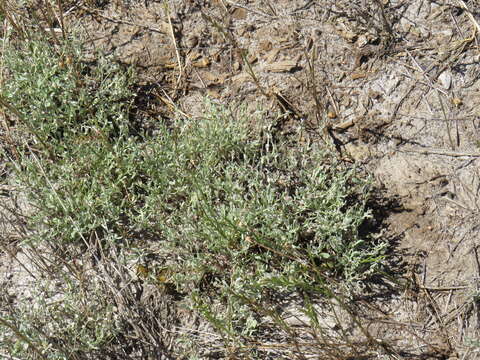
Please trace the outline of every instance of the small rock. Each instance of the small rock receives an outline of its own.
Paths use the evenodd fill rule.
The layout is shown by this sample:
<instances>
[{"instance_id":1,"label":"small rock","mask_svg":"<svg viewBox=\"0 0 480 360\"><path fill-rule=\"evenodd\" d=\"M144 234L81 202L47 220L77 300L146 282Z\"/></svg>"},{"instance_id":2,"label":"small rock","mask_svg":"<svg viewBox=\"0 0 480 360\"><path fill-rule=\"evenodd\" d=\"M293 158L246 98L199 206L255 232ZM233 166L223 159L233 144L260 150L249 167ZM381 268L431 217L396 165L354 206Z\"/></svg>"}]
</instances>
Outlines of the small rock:
<instances>
[{"instance_id":1,"label":"small rock","mask_svg":"<svg viewBox=\"0 0 480 360\"><path fill-rule=\"evenodd\" d=\"M444 89L449 90L451 86L452 82L452 77L449 71L447 70L440 74L439 78L438 79Z\"/></svg>"}]
</instances>

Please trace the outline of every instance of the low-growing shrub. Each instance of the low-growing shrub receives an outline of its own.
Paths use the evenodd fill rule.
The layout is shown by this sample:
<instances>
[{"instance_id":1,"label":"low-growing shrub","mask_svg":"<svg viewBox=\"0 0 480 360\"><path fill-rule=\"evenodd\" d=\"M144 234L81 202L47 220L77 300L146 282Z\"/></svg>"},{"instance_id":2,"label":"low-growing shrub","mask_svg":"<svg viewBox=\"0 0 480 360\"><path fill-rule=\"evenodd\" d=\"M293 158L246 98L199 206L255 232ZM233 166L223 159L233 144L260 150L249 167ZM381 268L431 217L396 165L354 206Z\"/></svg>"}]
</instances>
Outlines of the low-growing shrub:
<instances>
[{"instance_id":1,"label":"low-growing shrub","mask_svg":"<svg viewBox=\"0 0 480 360\"><path fill-rule=\"evenodd\" d=\"M167 123L159 119L155 135L132 135L129 110L135 94L131 90L131 73L102 59L94 66L82 63L80 50L71 46L56 50L43 41L30 41L10 51L6 56L9 74L1 98L14 109L19 133L26 141L17 140L18 158L10 157L16 182L28 196L31 208L28 218L29 238L24 240L32 246L52 245L68 260L80 256L86 249L91 250L96 262L117 261L108 257L109 251L132 251L130 262L137 265L142 281L165 288L188 303L214 325L228 346L252 346L252 337L265 329L260 325L264 316L274 317L282 312L275 300L287 294L300 294L306 302L319 296L332 300L342 284L354 284L373 274L381 262L384 244L359 236L358 228L370 216L364 204L368 195L368 183L356 177L355 171L346 169L318 145L305 145L271 137L266 122L261 132L254 129L264 122L260 116L254 121L244 112L206 102L204 116L197 118L176 117ZM87 329L70 329L65 343L85 344L76 354L81 350L86 357L93 349L85 345L112 346L114 337L128 328L126 322L118 321L109 327L100 322ZM48 356L49 341L57 336L44 334L58 331L62 326L51 326L31 335L31 327L22 327L46 358L61 358L65 355ZM95 292L85 306L93 306L97 315L114 310L98 299L100 292ZM79 297L78 289L72 286L61 300L65 305L73 293ZM128 264L122 264L126 279L135 280L137 275L128 271ZM155 264L143 264L146 255L155 257ZM89 341L74 341L76 335ZM53 316L51 320L60 324L62 320ZM76 309L69 305L68 310L74 315ZM311 306L306 312L315 317Z\"/></svg>"}]
</instances>

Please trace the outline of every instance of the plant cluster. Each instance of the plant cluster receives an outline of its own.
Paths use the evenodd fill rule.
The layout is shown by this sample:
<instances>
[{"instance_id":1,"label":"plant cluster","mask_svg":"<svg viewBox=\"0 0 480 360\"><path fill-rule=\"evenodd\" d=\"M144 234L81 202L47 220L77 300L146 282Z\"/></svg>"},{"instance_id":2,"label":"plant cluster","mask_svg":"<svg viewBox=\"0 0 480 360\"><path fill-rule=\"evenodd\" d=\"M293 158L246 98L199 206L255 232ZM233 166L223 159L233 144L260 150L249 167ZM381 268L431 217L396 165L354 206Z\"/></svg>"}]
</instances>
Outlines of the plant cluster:
<instances>
[{"instance_id":1,"label":"plant cluster","mask_svg":"<svg viewBox=\"0 0 480 360\"><path fill-rule=\"evenodd\" d=\"M253 338L265 330L262 321L267 316L280 319L281 310L274 300L286 294L300 294L312 319L316 316L314 307L308 305L313 298L337 299L336 291L363 280L379 268L385 247L383 243L359 236L359 228L369 216L365 203L368 196L368 183L357 178L354 171L345 169L317 145L298 145L293 148L287 140L271 137L271 126L258 117L261 131L256 131L247 113L207 102L202 118L178 117L169 121L158 120L155 135L144 134L133 127L131 106L135 97L132 72L101 57L94 65L83 62L80 48L70 43L54 47L45 41L32 40L8 49L4 55L9 74L0 97L15 122L16 141L3 149L12 169L15 184L27 195L30 209L27 213L29 235L23 243L35 247L49 246L63 261L57 269L69 285L55 306L45 305L35 318L27 307L17 312L18 318L2 321L8 334L1 339L13 353L24 358L86 358L96 351L119 345L120 334L135 328L119 313L120 303L109 304L98 289L99 279L77 282L79 268L65 268L65 263L89 253L94 259L92 267L111 262L124 272L122 276L128 284L138 281L165 289L200 313L214 326L229 349L252 348ZM119 281L106 284L104 288L119 295L126 284ZM128 253L123 263L109 254ZM147 264L148 257L156 260Z\"/></svg>"}]
</instances>

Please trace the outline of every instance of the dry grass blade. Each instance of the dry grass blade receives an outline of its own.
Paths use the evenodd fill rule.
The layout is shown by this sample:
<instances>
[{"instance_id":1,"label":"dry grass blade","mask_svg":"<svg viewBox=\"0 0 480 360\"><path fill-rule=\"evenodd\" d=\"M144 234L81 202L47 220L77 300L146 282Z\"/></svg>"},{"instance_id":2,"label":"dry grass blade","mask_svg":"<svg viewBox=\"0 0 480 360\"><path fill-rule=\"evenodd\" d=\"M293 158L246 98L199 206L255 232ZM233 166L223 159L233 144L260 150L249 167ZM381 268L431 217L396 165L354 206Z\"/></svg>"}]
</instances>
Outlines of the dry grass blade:
<instances>
[{"instance_id":1,"label":"dry grass blade","mask_svg":"<svg viewBox=\"0 0 480 360\"><path fill-rule=\"evenodd\" d=\"M58 18L64 41L67 37L67 33L65 29L64 12L62 4L62 0L57 0L58 14Z\"/></svg>"},{"instance_id":2,"label":"dry grass blade","mask_svg":"<svg viewBox=\"0 0 480 360\"><path fill-rule=\"evenodd\" d=\"M14 28L19 37L23 40L27 38L27 32L25 28L15 19L15 13L11 6L10 7L6 0L1 0L0 3L0 13L7 19L9 24Z\"/></svg>"},{"instance_id":3,"label":"dry grass blade","mask_svg":"<svg viewBox=\"0 0 480 360\"><path fill-rule=\"evenodd\" d=\"M451 121L449 121L449 119L446 113L446 110L441 96L439 92L437 90L437 94L438 100L440 104L443 116L445 121L447 133L450 145L452 150L455 150L456 146L456 145L452 137Z\"/></svg>"},{"instance_id":4,"label":"dry grass blade","mask_svg":"<svg viewBox=\"0 0 480 360\"><path fill-rule=\"evenodd\" d=\"M245 9L247 11L252 13L263 17L267 17L272 18L273 16L269 14L259 10L253 9L244 5L228 0L225 1L228 3L228 4L237 8Z\"/></svg>"},{"instance_id":5,"label":"dry grass blade","mask_svg":"<svg viewBox=\"0 0 480 360\"><path fill-rule=\"evenodd\" d=\"M422 154L429 155L429 154L434 155L448 156L455 157L480 157L480 153L474 152L460 152L444 150L440 149L427 148L421 149L423 148L404 148L400 151L405 152L409 152Z\"/></svg>"},{"instance_id":6,"label":"dry grass blade","mask_svg":"<svg viewBox=\"0 0 480 360\"><path fill-rule=\"evenodd\" d=\"M239 47L235 38L228 29L223 26L219 20L202 11L202 17L223 35L230 43L233 48L239 50L243 63L247 66L246 73L251 77L257 88L264 96L268 98L272 98L272 97L267 90L263 87L255 73L251 63L248 59L248 55L246 50ZM276 100L275 97L272 99Z\"/></svg>"},{"instance_id":7,"label":"dry grass blade","mask_svg":"<svg viewBox=\"0 0 480 360\"><path fill-rule=\"evenodd\" d=\"M462 0L457 0L457 2L461 8L463 8L466 12L469 19L471 21L474 28L472 36L474 36L478 33L480 33L480 26L479 24L474 17L472 13L468 8L464 1Z\"/></svg>"},{"instance_id":8,"label":"dry grass blade","mask_svg":"<svg viewBox=\"0 0 480 360\"><path fill-rule=\"evenodd\" d=\"M181 81L183 76L183 68L182 61L177 43L177 42L173 25L171 19L170 15L170 11L167 0L163 2L165 15L168 20L170 37L175 51L178 67L179 74L178 75L175 87L174 92L173 98L176 98L177 91L179 90Z\"/></svg>"},{"instance_id":9,"label":"dry grass blade","mask_svg":"<svg viewBox=\"0 0 480 360\"><path fill-rule=\"evenodd\" d=\"M11 325L21 325L22 332L46 358L99 359L211 358L306 359L441 358L475 356L473 351L461 353L463 340L477 334L474 319L479 311L474 259L462 259L476 237L480 184L471 181L479 154L476 133L477 52L479 27L475 3L465 0L436 3L425 1L304 0L128 1L89 1L80 3L51 0L16 5L19 0L0 0L5 25L0 102L5 115L0 121L0 222L17 221L19 227L7 224L2 257L9 257L5 277L9 289L0 299L0 316ZM0 322L0 347L6 356L30 360L42 357L10 327ZM31 295L17 290L19 275L31 278L38 310L22 300ZM31 212L21 217L10 216L18 207L2 211L3 202L22 196ZM424 267L415 256L425 248ZM446 245L449 257L442 269L441 262ZM363 179L367 171L374 174L370 182ZM198 103L205 94L211 95L204 105ZM18 296L9 304L10 293Z\"/></svg>"},{"instance_id":10,"label":"dry grass blade","mask_svg":"<svg viewBox=\"0 0 480 360\"><path fill-rule=\"evenodd\" d=\"M140 23L135 23L130 21L112 17L104 15L102 12L97 9L92 9L92 8L81 5L80 8L85 11L86 14L90 14L106 20L113 23L122 24L143 29L146 30L161 34L169 34L170 28L168 23L161 23L162 26L159 28L157 27L147 26Z\"/></svg>"},{"instance_id":11,"label":"dry grass blade","mask_svg":"<svg viewBox=\"0 0 480 360\"><path fill-rule=\"evenodd\" d=\"M44 149L50 152L50 148L47 144L37 133L31 126L30 128L28 121L25 120L23 115L14 107L8 103L5 99L0 96L0 106L9 111L16 116L18 120L22 122L25 126L29 127L31 131L36 137L36 138L41 145L42 145Z\"/></svg>"},{"instance_id":12,"label":"dry grass blade","mask_svg":"<svg viewBox=\"0 0 480 360\"><path fill-rule=\"evenodd\" d=\"M376 5L377 4L380 14L382 21L383 26L386 33L387 33L391 36L393 36L393 32L392 27L389 20L388 20L386 15L385 12L385 7L382 1L380 0L375 0Z\"/></svg>"}]
</instances>

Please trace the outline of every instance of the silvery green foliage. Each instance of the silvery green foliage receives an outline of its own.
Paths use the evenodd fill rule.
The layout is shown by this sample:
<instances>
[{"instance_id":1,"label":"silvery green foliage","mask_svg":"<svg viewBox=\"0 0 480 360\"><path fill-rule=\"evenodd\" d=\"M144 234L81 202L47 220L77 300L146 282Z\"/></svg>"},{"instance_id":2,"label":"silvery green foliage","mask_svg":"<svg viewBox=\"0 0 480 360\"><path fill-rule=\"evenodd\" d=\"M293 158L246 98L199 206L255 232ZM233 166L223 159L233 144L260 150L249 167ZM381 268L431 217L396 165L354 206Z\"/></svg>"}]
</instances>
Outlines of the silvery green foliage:
<instances>
[{"instance_id":1,"label":"silvery green foliage","mask_svg":"<svg viewBox=\"0 0 480 360\"><path fill-rule=\"evenodd\" d=\"M259 314L276 295L297 292L332 297L330 278L349 284L361 281L374 272L381 262L384 244L359 235L358 228L370 215L365 206L369 185L329 157L316 145L291 145L286 141L256 134L251 130L251 120L245 112L233 112L207 102L204 117L195 119L179 117L168 122L158 121L157 136L132 136L129 120L129 108L134 95L130 89L131 74L104 60L92 67L82 63L75 47L56 49L45 43L32 41L20 49L11 51L6 58L10 76L1 95L18 111L28 142L18 149L21 157L14 166L34 209L30 217L31 241L57 244L60 249L75 245L80 249L93 246L130 248L142 246L142 241L154 242L167 262L172 278L167 280L179 293L191 298L196 309L215 325L218 331L231 340L254 335L259 325ZM89 333L80 335L97 345L95 336ZM100 340L112 338L102 332ZM105 331L103 326L90 331ZM112 334L120 330L111 328Z\"/></svg>"}]
</instances>

